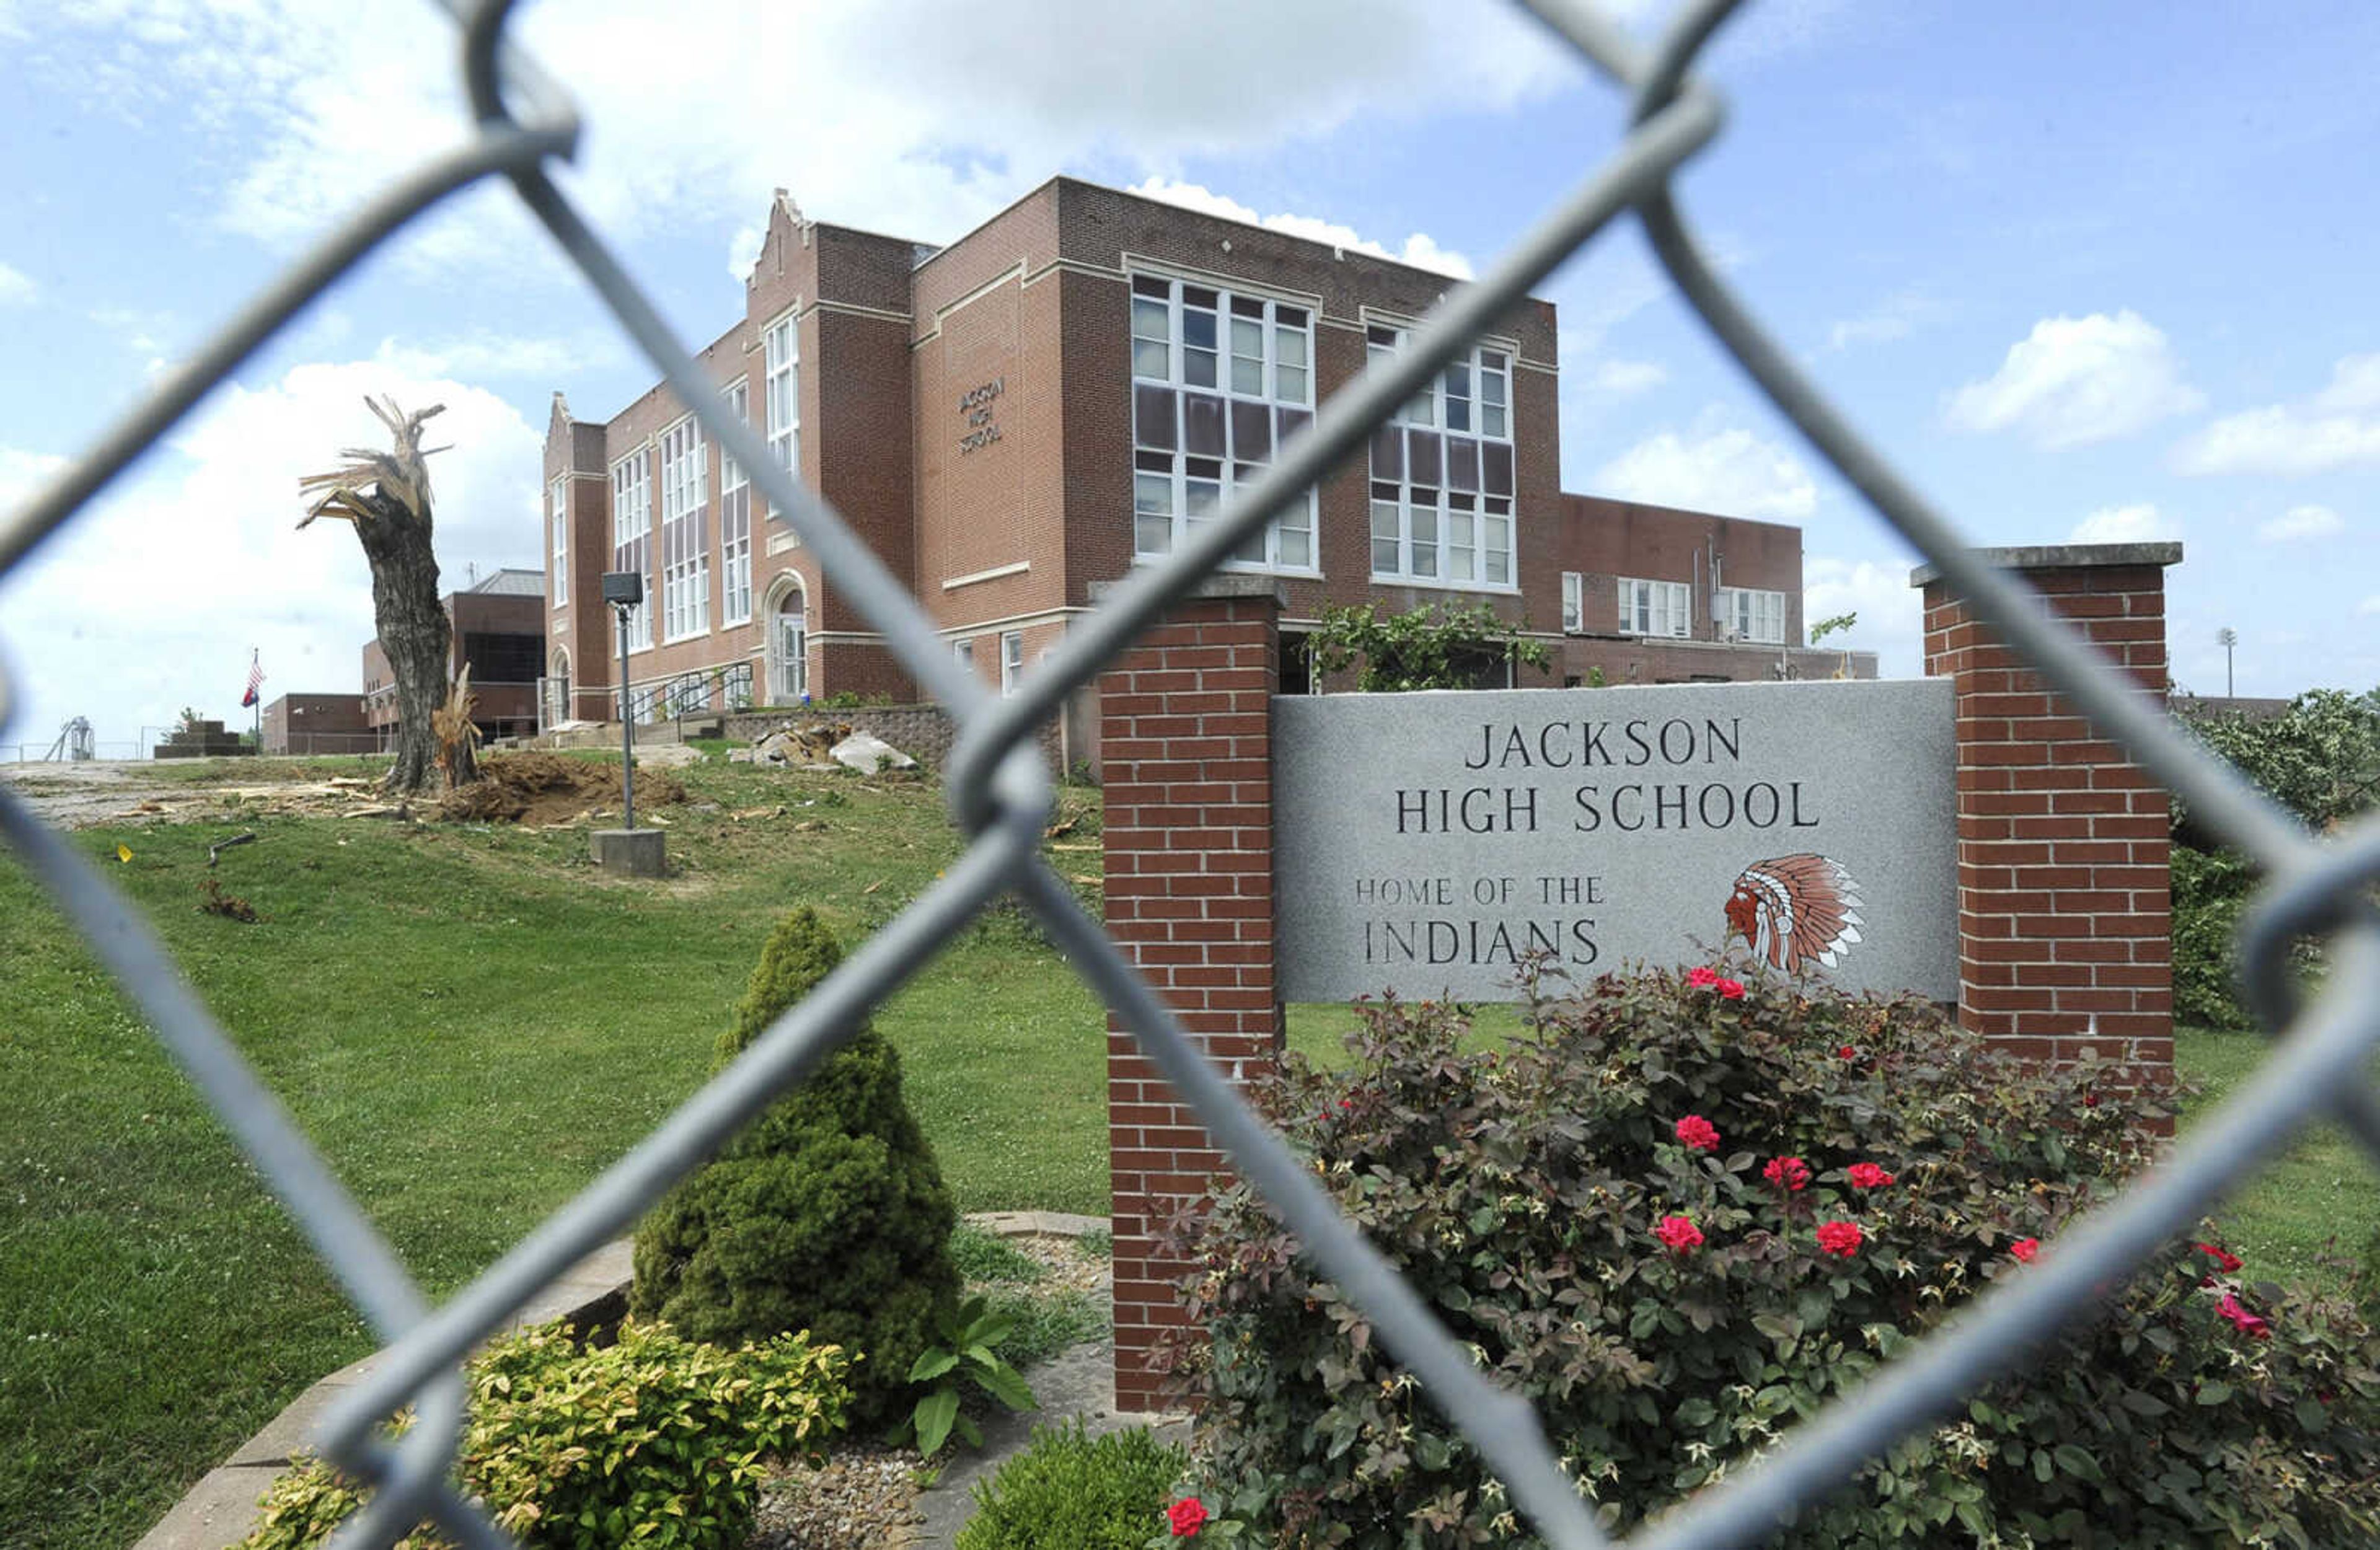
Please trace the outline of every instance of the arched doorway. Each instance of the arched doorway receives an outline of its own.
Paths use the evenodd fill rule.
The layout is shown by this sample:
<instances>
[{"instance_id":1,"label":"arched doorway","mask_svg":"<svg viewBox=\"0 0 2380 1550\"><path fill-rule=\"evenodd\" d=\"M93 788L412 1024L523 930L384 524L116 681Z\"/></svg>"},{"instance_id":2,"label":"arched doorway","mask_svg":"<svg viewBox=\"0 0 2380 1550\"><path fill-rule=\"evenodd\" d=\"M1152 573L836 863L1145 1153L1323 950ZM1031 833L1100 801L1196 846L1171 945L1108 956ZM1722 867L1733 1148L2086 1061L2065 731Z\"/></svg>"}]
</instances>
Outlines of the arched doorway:
<instances>
[{"instance_id":1,"label":"arched doorway","mask_svg":"<svg viewBox=\"0 0 2380 1550\"><path fill-rule=\"evenodd\" d=\"M769 631L767 646L768 701L777 705L799 705L808 691L807 666L807 597L799 576L788 573L771 587L772 601L769 612Z\"/></svg>"},{"instance_id":2,"label":"arched doorway","mask_svg":"<svg viewBox=\"0 0 2380 1550\"><path fill-rule=\"evenodd\" d=\"M571 694L571 670L567 648L558 648L552 653L549 675L545 682L544 711L545 722L549 727L574 718L575 712Z\"/></svg>"}]
</instances>

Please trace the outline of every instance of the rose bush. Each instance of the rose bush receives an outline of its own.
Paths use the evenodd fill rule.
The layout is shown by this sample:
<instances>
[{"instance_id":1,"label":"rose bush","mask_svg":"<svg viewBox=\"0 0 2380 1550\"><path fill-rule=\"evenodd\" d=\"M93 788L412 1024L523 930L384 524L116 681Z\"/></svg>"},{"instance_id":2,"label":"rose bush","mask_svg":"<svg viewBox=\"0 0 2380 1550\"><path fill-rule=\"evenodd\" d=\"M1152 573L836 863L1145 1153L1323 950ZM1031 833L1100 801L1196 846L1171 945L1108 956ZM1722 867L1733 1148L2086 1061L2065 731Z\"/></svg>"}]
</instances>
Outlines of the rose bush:
<instances>
[{"instance_id":1,"label":"rose bush","mask_svg":"<svg viewBox=\"0 0 2380 1550\"><path fill-rule=\"evenodd\" d=\"M1751 974L1744 997L1714 995L1717 975L1605 978L1573 999L1532 1004L1529 1034L1503 1049L1466 1055L1449 1008L1389 1004L1366 1008L1350 1069L1325 1072L1292 1057L1266 1098L1341 1205L1490 1371L1525 1396L1605 1525L1622 1531L1759 1453L2001 1276L2024 1276L2036 1251L2145 1162L2153 1102L2094 1070L2035 1071L1992 1057L1922 1002L1857 999ZM1778 1543L1803 1546L2337 1544L2380 1542L2380 1346L2350 1305L2252 1280L2220 1246L2180 1241L2120 1289L2102 1318L1868 1465L1836 1497L1808 1506ZM1291 1547L1535 1545L1496 1480L1253 1193L1235 1184L1178 1230L1199 1265L1185 1299L1211 1340L1184 1353L1181 1378L1203 1407L1193 1483L1267 1544Z\"/></svg>"}]
</instances>

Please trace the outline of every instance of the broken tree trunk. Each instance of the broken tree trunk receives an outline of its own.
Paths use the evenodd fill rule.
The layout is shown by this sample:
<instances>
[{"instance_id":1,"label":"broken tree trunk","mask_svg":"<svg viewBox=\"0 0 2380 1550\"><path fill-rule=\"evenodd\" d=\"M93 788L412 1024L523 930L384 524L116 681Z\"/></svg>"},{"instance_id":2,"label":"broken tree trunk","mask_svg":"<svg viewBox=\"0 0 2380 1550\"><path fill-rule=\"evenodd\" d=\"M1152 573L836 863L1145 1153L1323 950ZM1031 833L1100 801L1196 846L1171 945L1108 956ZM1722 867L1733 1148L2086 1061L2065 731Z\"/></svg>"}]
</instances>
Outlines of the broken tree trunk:
<instances>
[{"instance_id":1,"label":"broken tree trunk","mask_svg":"<svg viewBox=\"0 0 2380 1550\"><path fill-rule=\"evenodd\" d=\"M370 563L378 637L395 683L398 714L394 762L384 785L391 793L425 790L443 768L449 788L478 779L476 757L468 739L443 762L433 718L447 703L450 624L439 594L439 572L432 546L432 509L425 457L443 448L422 449L421 426L443 408L439 405L407 416L391 400L367 397L366 404L391 431L395 450L343 449L345 466L299 479L301 495L316 496L298 527L328 515L351 524Z\"/></svg>"}]
</instances>

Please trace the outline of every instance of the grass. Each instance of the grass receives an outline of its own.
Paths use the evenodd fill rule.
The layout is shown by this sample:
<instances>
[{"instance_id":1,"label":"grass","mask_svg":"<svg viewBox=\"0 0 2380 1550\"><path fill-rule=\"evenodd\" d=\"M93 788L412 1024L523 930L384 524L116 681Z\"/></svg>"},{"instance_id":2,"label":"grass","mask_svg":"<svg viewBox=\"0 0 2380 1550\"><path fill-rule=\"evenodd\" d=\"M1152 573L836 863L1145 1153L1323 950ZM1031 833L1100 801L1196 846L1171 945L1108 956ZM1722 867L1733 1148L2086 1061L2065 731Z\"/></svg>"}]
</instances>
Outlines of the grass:
<instances>
[{"instance_id":1,"label":"grass","mask_svg":"<svg viewBox=\"0 0 2380 1550\"><path fill-rule=\"evenodd\" d=\"M2380 1180L2367 1156L2334 1121L2322 1120L2308 1130L2290 1148L2255 1175L2246 1188L2215 1212L2227 1246L2248 1260L2253 1278L2287 1282L2319 1281L2336 1285L2344 1278L2340 1262L2357 1260L2380 1229ZM2180 1129L2185 1137L2265 1058L2270 1045L2258 1032L2180 1028L2177 1030L2177 1067L2205 1090L2185 1108Z\"/></svg>"},{"instance_id":2,"label":"grass","mask_svg":"<svg viewBox=\"0 0 2380 1550\"><path fill-rule=\"evenodd\" d=\"M613 883L592 870L583 833L292 817L227 808L223 822L79 831L72 839L143 907L196 987L433 1298L452 1292L619 1156L703 1080L711 1047L777 913L808 901L854 943L929 885L959 848L929 788L719 768L682 772L712 812L666 811L677 876L661 886ZM0 1545L128 1545L195 1479L313 1380L374 1344L202 1105L21 870L0 859L0 1091L9 1094L0 1205ZM966 932L880 1010L876 1022L904 1054L909 1096L964 1209L1105 1210L1104 1014L1037 936L1009 914ZM214 875L262 914L252 926L198 911L206 846L245 828L259 842L225 854ZM1070 791L1063 801L1096 830L1096 795ZM254 760L222 764L226 783L256 783ZM783 805L789 816L738 822L733 813Z\"/></svg>"}]
</instances>

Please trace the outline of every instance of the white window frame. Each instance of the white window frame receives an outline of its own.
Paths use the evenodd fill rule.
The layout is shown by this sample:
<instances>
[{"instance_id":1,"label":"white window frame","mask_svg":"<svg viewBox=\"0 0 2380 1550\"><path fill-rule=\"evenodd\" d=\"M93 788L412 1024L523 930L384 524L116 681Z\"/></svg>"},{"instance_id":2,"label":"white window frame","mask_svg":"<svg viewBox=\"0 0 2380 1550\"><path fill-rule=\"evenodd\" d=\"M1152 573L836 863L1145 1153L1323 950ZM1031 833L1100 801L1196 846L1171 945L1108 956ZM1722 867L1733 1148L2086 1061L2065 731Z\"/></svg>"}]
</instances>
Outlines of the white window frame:
<instances>
[{"instance_id":1,"label":"white window frame","mask_svg":"<svg viewBox=\"0 0 2380 1550\"><path fill-rule=\"evenodd\" d=\"M559 609L569 601L569 477L564 476L552 480L550 487L549 515L552 561L552 605Z\"/></svg>"},{"instance_id":2,"label":"white window frame","mask_svg":"<svg viewBox=\"0 0 2380 1550\"><path fill-rule=\"evenodd\" d=\"M1502 594L1517 592L1517 454L1512 440L1514 355L1500 345L1479 345L1456 357L1373 434L1370 460L1370 570L1374 581ZM1375 367L1405 348L1410 333L1401 325L1367 324L1367 352ZM1414 478L1426 446L1439 464L1434 484ZM1509 471L1507 490L1491 493L1492 466L1500 462ZM1461 489L1456 466L1468 461L1471 489ZM1468 448L1468 457L1458 456L1458 442Z\"/></svg>"},{"instance_id":3,"label":"white window frame","mask_svg":"<svg viewBox=\"0 0 2380 1550\"><path fill-rule=\"evenodd\" d=\"M1001 691L1003 696L1010 696L1015 692L1024 669L1023 633L1020 629L1002 632L1000 638L1001 651Z\"/></svg>"},{"instance_id":4,"label":"white window frame","mask_svg":"<svg viewBox=\"0 0 2380 1550\"><path fill-rule=\"evenodd\" d=\"M1653 637L1690 638L1693 626L1692 588L1688 583L1621 576L1616 579L1620 633Z\"/></svg>"},{"instance_id":5,"label":"white window frame","mask_svg":"<svg viewBox=\"0 0 2380 1550\"><path fill-rule=\"evenodd\" d=\"M1742 641L1767 645L1786 645L1787 598L1784 591L1727 587L1719 587L1720 624Z\"/></svg>"},{"instance_id":6,"label":"white window frame","mask_svg":"<svg viewBox=\"0 0 2380 1550\"><path fill-rule=\"evenodd\" d=\"M748 477L722 445L719 452L721 466L720 523L722 625L748 624L752 616L752 532L751 489ZM748 424L748 379L738 379L722 390L728 412L740 423Z\"/></svg>"},{"instance_id":7,"label":"white window frame","mask_svg":"<svg viewBox=\"0 0 2380 1550\"><path fill-rule=\"evenodd\" d=\"M1178 550L1230 495L1262 477L1278 455L1280 443L1310 424L1315 394L1315 309L1156 271L1135 272L1130 290L1134 442L1133 544L1135 561L1158 561ZM1224 569L1320 576L1316 491L1308 487L1277 517L1222 563ZM1187 448L1189 401L1215 403L1223 432L1220 456L1192 454ZM1212 347L1196 344L1187 333L1193 313L1213 317ZM1143 424L1143 397L1164 399L1169 424Z\"/></svg>"},{"instance_id":8,"label":"white window frame","mask_svg":"<svg viewBox=\"0 0 2380 1550\"><path fill-rule=\"evenodd\" d=\"M1561 629L1566 633L1581 633L1585 630L1584 611L1584 573L1560 572L1560 588Z\"/></svg>"},{"instance_id":9,"label":"white window frame","mask_svg":"<svg viewBox=\"0 0 2380 1550\"><path fill-rule=\"evenodd\" d=\"M953 659L960 668L972 677L975 673L974 658L974 637L968 636L956 639L952 643Z\"/></svg>"},{"instance_id":10,"label":"white window frame","mask_svg":"<svg viewBox=\"0 0 2380 1550\"><path fill-rule=\"evenodd\" d=\"M662 474L662 545L663 552L663 640L676 642L709 633L710 551L708 527L707 445L699 419L690 414L663 430L659 442Z\"/></svg>"},{"instance_id":11,"label":"white window frame","mask_svg":"<svg viewBox=\"0 0 2380 1550\"><path fill-rule=\"evenodd\" d=\"M798 310L796 307L768 324L763 335L764 389L767 442L778 466L797 481L800 477L800 436ZM772 518L781 515L771 502L769 512Z\"/></svg>"},{"instance_id":12,"label":"white window frame","mask_svg":"<svg viewBox=\"0 0 2380 1550\"><path fill-rule=\"evenodd\" d=\"M650 476L652 446L650 440L612 465L613 571L637 571L645 580L645 599L630 608L628 617L628 649L632 652L650 649L653 644L652 577L650 554L652 523Z\"/></svg>"}]
</instances>

